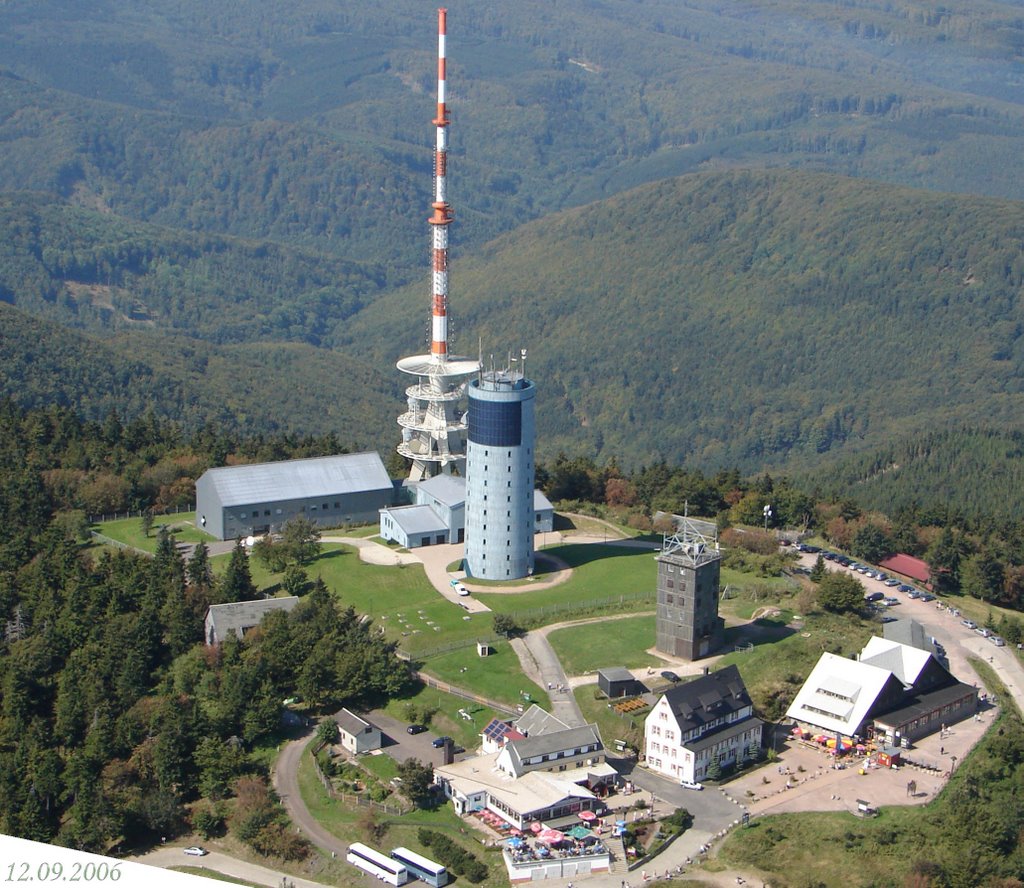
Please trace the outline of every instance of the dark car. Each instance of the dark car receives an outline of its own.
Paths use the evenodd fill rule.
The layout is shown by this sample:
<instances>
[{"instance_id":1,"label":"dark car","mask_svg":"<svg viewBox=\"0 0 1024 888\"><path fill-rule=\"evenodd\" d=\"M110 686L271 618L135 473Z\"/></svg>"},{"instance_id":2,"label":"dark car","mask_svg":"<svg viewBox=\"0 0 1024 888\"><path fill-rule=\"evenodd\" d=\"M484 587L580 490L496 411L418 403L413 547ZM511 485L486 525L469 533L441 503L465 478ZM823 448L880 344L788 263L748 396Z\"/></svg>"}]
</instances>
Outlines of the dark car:
<instances>
[{"instance_id":1,"label":"dark car","mask_svg":"<svg viewBox=\"0 0 1024 888\"><path fill-rule=\"evenodd\" d=\"M419 734L424 732L428 729L424 725L418 724L410 724L407 728L407 733L411 735Z\"/></svg>"},{"instance_id":2,"label":"dark car","mask_svg":"<svg viewBox=\"0 0 1024 888\"><path fill-rule=\"evenodd\" d=\"M432 746L435 748L439 748L443 747L446 743L451 741L451 738L446 736L436 737L432 742Z\"/></svg>"},{"instance_id":3,"label":"dark car","mask_svg":"<svg viewBox=\"0 0 1024 888\"><path fill-rule=\"evenodd\" d=\"M675 673L671 671L666 670L661 672L661 677L671 682L675 683L680 681L680 677Z\"/></svg>"},{"instance_id":4,"label":"dark car","mask_svg":"<svg viewBox=\"0 0 1024 888\"><path fill-rule=\"evenodd\" d=\"M873 592L865 594L864 599L867 602L874 602L883 600L885 596L882 592Z\"/></svg>"},{"instance_id":5,"label":"dark car","mask_svg":"<svg viewBox=\"0 0 1024 888\"><path fill-rule=\"evenodd\" d=\"M922 593L920 596L920 600L926 602L930 602L936 600L936 596L929 593Z\"/></svg>"}]
</instances>

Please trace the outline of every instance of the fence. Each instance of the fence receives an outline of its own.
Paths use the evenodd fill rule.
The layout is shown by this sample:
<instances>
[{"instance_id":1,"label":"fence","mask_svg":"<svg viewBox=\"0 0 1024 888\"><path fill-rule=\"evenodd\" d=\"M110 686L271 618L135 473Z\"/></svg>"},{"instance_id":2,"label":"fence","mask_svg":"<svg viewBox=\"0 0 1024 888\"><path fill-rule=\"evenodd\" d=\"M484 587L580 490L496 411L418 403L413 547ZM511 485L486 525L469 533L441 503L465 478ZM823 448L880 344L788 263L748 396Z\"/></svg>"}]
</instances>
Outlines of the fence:
<instances>
[{"instance_id":1,"label":"fence","mask_svg":"<svg viewBox=\"0 0 1024 888\"><path fill-rule=\"evenodd\" d=\"M497 644L498 638L495 634L476 638L457 640L436 647L413 651L407 651L403 649L398 649L395 654L403 660L426 659L445 653L475 646L479 642L484 642L490 645Z\"/></svg>"},{"instance_id":2,"label":"fence","mask_svg":"<svg viewBox=\"0 0 1024 888\"><path fill-rule=\"evenodd\" d=\"M508 614L514 622L521 626L525 626L535 620L541 620L554 615L573 613L583 613L614 606L621 606L628 602L655 602L656 592L650 589L638 592L582 601L568 601L528 610L513 612Z\"/></svg>"},{"instance_id":3,"label":"fence","mask_svg":"<svg viewBox=\"0 0 1024 888\"><path fill-rule=\"evenodd\" d=\"M331 799L335 801L339 801L358 807L380 811L391 816L403 816L415 809L411 807L401 807L389 805L356 795L340 792L334 788L330 780L321 768L316 755L322 747L320 744L316 749L311 751L315 773Z\"/></svg>"},{"instance_id":4,"label":"fence","mask_svg":"<svg viewBox=\"0 0 1024 888\"><path fill-rule=\"evenodd\" d=\"M420 672L415 675L428 686L446 693L480 704L509 715L518 715L519 711L510 705L498 702L438 680L424 673Z\"/></svg>"},{"instance_id":5,"label":"fence","mask_svg":"<svg viewBox=\"0 0 1024 888\"><path fill-rule=\"evenodd\" d=\"M143 517L147 510L143 509L139 510L128 510L124 512L115 512L111 514L97 515L91 515L87 516L88 523L93 524L103 523L109 521ZM160 513L153 513L155 518L192 512L196 509L194 504L190 504L185 506L176 506L172 509L168 509Z\"/></svg>"}]
</instances>

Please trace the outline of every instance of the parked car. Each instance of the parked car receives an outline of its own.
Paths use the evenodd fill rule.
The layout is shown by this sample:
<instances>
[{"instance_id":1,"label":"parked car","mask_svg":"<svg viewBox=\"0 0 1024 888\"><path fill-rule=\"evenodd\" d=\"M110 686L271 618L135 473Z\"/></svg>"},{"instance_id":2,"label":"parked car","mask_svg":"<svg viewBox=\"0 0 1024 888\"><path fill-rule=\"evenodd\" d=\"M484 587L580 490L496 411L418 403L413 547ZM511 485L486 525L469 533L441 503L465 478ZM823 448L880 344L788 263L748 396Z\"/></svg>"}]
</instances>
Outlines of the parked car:
<instances>
[{"instance_id":1,"label":"parked car","mask_svg":"<svg viewBox=\"0 0 1024 888\"><path fill-rule=\"evenodd\" d=\"M884 585L891 588L896 587L900 585L899 581L893 578L888 578L884 580Z\"/></svg>"},{"instance_id":2,"label":"parked car","mask_svg":"<svg viewBox=\"0 0 1024 888\"><path fill-rule=\"evenodd\" d=\"M884 599L884 594L881 592L871 592L865 594L864 599L867 602L873 602L880 601Z\"/></svg>"},{"instance_id":3,"label":"parked car","mask_svg":"<svg viewBox=\"0 0 1024 888\"><path fill-rule=\"evenodd\" d=\"M909 593L910 592L915 591L913 586L906 584L900 584L898 587L898 591L905 593Z\"/></svg>"},{"instance_id":4,"label":"parked car","mask_svg":"<svg viewBox=\"0 0 1024 888\"><path fill-rule=\"evenodd\" d=\"M974 630L978 628L977 623L970 619L965 619L961 621L963 625L969 629Z\"/></svg>"},{"instance_id":5,"label":"parked car","mask_svg":"<svg viewBox=\"0 0 1024 888\"><path fill-rule=\"evenodd\" d=\"M898 605L900 603L898 599L890 596L884 598L884 603L890 607Z\"/></svg>"},{"instance_id":6,"label":"parked car","mask_svg":"<svg viewBox=\"0 0 1024 888\"><path fill-rule=\"evenodd\" d=\"M419 724L411 724L407 726L407 734L414 735L422 733L427 730L426 726Z\"/></svg>"},{"instance_id":7,"label":"parked car","mask_svg":"<svg viewBox=\"0 0 1024 888\"><path fill-rule=\"evenodd\" d=\"M912 599L917 599L921 597L921 593L917 590L912 588L908 595Z\"/></svg>"},{"instance_id":8,"label":"parked car","mask_svg":"<svg viewBox=\"0 0 1024 888\"><path fill-rule=\"evenodd\" d=\"M432 742L432 748L440 748L444 746L447 742L451 741L451 738L446 736L436 737Z\"/></svg>"},{"instance_id":9,"label":"parked car","mask_svg":"<svg viewBox=\"0 0 1024 888\"><path fill-rule=\"evenodd\" d=\"M471 595L468 589L464 584L458 583L454 588L457 595L465 597Z\"/></svg>"},{"instance_id":10,"label":"parked car","mask_svg":"<svg viewBox=\"0 0 1024 888\"><path fill-rule=\"evenodd\" d=\"M936 596L930 593L920 593L920 600L927 602L931 602L936 600Z\"/></svg>"},{"instance_id":11,"label":"parked car","mask_svg":"<svg viewBox=\"0 0 1024 888\"><path fill-rule=\"evenodd\" d=\"M976 627L975 632L982 636L982 637L987 638L993 634L990 630L984 627Z\"/></svg>"},{"instance_id":12,"label":"parked car","mask_svg":"<svg viewBox=\"0 0 1024 888\"><path fill-rule=\"evenodd\" d=\"M704 788L702 784L698 782L685 781L681 781L680 784L683 788L700 791Z\"/></svg>"},{"instance_id":13,"label":"parked car","mask_svg":"<svg viewBox=\"0 0 1024 888\"><path fill-rule=\"evenodd\" d=\"M671 682L675 683L680 681L680 677L675 673L671 671L665 670L660 673L661 677Z\"/></svg>"},{"instance_id":14,"label":"parked car","mask_svg":"<svg viewBox=\"0 0 1024 888\"><path fill-rule=\"evenodd\" d=\"M1005 642L1004 639L997 635L992 635L987 639L996 646L999 647L1005 646Z\"/></svg>"},{"instance_id":15,"label":"parked car","mask_svg":"<svg viewBox=\"0 0 1024 888\"><path fill-rule=\"evenodd\" d=\"M183 849L183 853L190 856L204 856L208 854L207 850L199 846L190 846Z\"/></svg>"}]
</instances>

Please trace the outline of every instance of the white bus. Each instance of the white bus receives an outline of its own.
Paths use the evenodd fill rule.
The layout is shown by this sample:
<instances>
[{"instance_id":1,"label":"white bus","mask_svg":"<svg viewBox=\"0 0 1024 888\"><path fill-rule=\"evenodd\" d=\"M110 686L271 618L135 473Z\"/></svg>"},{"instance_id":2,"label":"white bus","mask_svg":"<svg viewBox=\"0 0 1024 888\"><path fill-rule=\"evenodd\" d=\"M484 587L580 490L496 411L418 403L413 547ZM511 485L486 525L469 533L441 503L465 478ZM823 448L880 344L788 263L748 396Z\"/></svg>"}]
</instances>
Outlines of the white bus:
<instances>
[{"instance_id":1,"label":"white bus","mask_svg":"<svg viewBox=\"0 0 1024 888\"><path fill-rule=\"evenodd\" d=\"M361 843L353 843L348 846L347 861L381 880L395 886L405 885L409 877L406 868L396 861L373 849Z\"/></svg>"},{"instance_id":2,"label":"white bus","mask_svg":"<svg viewBox=\"0 0 1024 888\"><path fill-rule=\"evenodd\" d=\"M434 888L441 888L448 883L448 873L445 867L430 860L404 847L397 847L391 851L391 857L396 861L406 867L408 871L421 880Z\"/></svg>"}]
</instances>

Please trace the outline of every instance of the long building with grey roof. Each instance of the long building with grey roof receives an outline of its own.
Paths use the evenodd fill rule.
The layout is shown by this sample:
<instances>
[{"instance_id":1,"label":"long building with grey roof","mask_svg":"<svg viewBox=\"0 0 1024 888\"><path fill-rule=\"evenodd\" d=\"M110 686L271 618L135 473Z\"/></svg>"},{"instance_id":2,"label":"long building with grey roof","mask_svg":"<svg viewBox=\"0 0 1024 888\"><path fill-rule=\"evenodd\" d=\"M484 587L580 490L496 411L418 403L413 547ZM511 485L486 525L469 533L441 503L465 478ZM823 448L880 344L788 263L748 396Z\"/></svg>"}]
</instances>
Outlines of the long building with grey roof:
<instances>
[{"instance_id":1,"label":"long building with grey roof","mask_svg":"<svg viewBox=\"0 0 1024 888\"><path fill-rule=\"evenodd\" d=\"M378 522L380 510L394 503L394 486L379 455L375 451L333 456L216 468L207 471L196 481L197 525L219 539L230 539L279 531L289 519L302 516L319 526L330 527Z\"/></svg>"}]
</instances>

